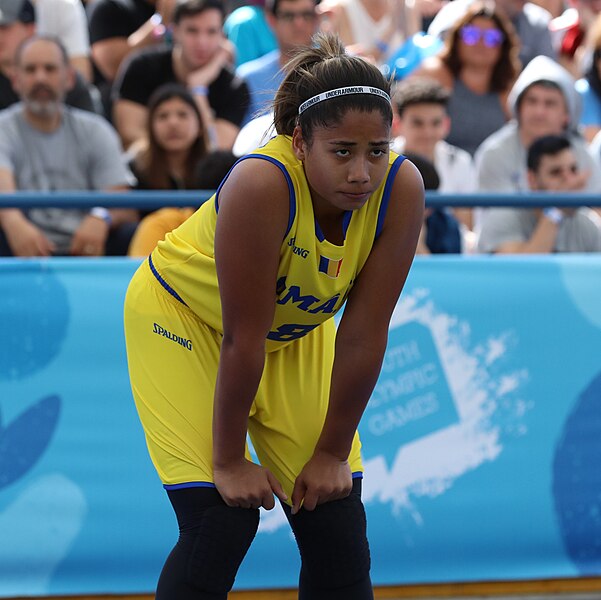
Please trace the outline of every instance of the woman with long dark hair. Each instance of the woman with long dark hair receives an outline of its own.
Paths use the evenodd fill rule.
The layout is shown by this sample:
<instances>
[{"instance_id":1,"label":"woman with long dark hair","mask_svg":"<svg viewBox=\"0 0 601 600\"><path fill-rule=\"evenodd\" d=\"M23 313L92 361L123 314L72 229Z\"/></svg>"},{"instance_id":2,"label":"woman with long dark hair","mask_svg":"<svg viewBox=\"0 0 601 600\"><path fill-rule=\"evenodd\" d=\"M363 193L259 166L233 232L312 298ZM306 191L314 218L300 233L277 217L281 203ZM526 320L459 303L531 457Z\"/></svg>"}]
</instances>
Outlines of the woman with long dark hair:
<instances>
[{"instance_id":1,"label":"woman with long dark hair","mask_svg":"<svg viewBox=\"0 0 601 600\"><path fill-rule=\"evenodd\" d=\"M207 153L209 149L208 136L200 113L193 98L186 88L178 84L167 84L157 89L149 100L146 138L134 150L134 157L130 165L138 181L136 189L146 190L197 189L197 167L199 162Z\"/></svg>"},{"instance_id":2,"label":"woman with long dark hair","mask_svg":"<svg viewBox=\"0 0 601 600\"><path fill-rule=\"evenodd\" d=\"M428 58L411 76L426 76L434 79L451 91L448 107L452 125L446 142L464 149L473 155L481 142L505 124L510 117L506 107L507 96L522 67L518 59L519 43L514 27L494 3L477 0L468 7L465 14L447 33L444 46L438 55Z\"/></svg>"}]
</instances>

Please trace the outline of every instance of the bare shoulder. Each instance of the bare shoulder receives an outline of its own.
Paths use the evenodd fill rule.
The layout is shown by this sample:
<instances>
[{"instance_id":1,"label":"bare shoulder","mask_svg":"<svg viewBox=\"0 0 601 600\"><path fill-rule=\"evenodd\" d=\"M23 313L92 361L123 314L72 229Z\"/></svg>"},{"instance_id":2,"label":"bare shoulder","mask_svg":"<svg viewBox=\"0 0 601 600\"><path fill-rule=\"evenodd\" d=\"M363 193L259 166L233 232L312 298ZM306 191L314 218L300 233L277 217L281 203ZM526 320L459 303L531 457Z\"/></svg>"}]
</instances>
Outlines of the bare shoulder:
<instances>
[{"instance_id":1,"label":"bare shoulder","mask_svg":"<svg viewBox=\"0 0 601 600\"><path fill-rule=\"evenodd\" d=\"M405 159L402 163L394 180L391 192L391 196L385 226L389 225L393 226L399 224L399 220L406 220L409 215L416 215L420 220L424 207L424 189L423 180L420 173L417 168L409 159Z\"/></svg>"},{"instance_id":2,"label":"bare shoulder","mask_svg":"<svg viewBox=\"0 0 601 600\"><path fill-rule=\"evenodd\" d=\"M275 228L283 228L284 232L288 220L290 208L289 203L289 189L285 174L277 165L267 160L256 158L248 158L237 163L219 192L219 215L235 213L249 224L268 221Z\"/></svg>"}]
</instances>

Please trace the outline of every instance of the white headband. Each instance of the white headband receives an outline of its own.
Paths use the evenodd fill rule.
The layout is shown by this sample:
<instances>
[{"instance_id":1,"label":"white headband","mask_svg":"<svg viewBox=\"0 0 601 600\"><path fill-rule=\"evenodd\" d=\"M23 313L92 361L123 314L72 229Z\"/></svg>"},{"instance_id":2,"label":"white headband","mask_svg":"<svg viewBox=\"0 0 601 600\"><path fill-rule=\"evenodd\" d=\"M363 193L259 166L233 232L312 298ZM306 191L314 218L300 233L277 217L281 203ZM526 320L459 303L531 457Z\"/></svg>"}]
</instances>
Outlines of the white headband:
<instances>
[{"instance_id":1,"label":"white headband","mask_svg":"<svg viewBox=\"0 0 601 600\"><path fill-rule=\"evenodd\" d=\"M298 111L299 115L313 105L328 99L351 94L370 94L379 96L385 99L391 104L391 100L390 95L378 88L369 86L349 86L330 90L312 97L307 100L300 105Z\"/></svg>"}]
</instances>

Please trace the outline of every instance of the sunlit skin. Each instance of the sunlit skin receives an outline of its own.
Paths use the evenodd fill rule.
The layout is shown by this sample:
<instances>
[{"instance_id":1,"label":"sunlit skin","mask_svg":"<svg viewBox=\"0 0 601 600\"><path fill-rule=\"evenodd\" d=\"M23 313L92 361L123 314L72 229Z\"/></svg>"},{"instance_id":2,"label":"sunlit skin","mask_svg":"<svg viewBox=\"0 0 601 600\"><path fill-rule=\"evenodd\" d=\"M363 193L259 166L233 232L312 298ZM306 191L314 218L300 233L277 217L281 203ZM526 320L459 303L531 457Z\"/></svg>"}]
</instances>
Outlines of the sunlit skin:
<instances>
[{"instance_id":1,"label":"sunlit skin","mask_svg":"<svg viewBox=\"0 0 601 600\"><path fill-rule=\"evenodd\" d=\"M325 223L334 223L342 218L345 211L360 209L378 187L384 178L388 164L390 137L390 126L379 111L363 112L348 110L340 122L329 127L315 127L310 144L304 140L301 127L297 125L293 134L293 147L295 154L303 163L306 176L310 189L316 217L323 229Z\"/></svg>"},{"instance_id":2,"label":"sunlit skin","mask_svg":"<svg viewBox=\"0 0 601 600\"><path fill-rule=\"evenodd\" d=\"M175 97L167 100L158 107L153 116L153 120L151 125L154 136L159 146L169 153L180 153L187 152L198 137L200 132L200 125L196 113L189 105L179 98Z\"/></svg>"},{"instance_id":3,"label":"sunlit skin","mask_svg":"<svg viewBox=\"0 0 601 600\"><path fill-rule=\"evenodd\" d=\"M562 92L558 89L546 87L534 84L524 91L520 100L518 109L518 119L520 127L520 136L525 146L529 146L534 139L547 135L556 135L563 132L569 122L569 112Z\"/></svg>"},{"instance_id":4,"label":"sunlit skin","mask_svg":"<svg viewBox=\"0 0 601 600\"><path fill-rule=\"evenodd\" d=\"M174 40L178 46L185 67L190 71L198 69L206 65L217 52L224 38L222 30L223 20L219 10L211 8L193 16L189 16L182 18L179 24L174 26L173 32Z\"/></svg>"},{"instance_id":5,"label":"sunlit skin","mask_svg":"<svg viewBox=\"0 0 601 600\"><path fill-rule=\"evenodd\" d=\"M502 45L491 47L486 46L481 36L476 45L471 46L462 41L461 35L458 40L458 52L461 63L467 65L489 67L496 64L500 57ZM475 17L469 24L482 29L498 29L496 23L491 19L484 17Z\"/></svg>"},{"instance_id":6,"label":"sunlit skin","mask_svg":"<svg viewBox=\"0 0 601 600\"><path fill-rule=\"evenodd\" d=\"M433 103L429 104L421 103L405 107L399 119L399 132L405 139L405 151L422 155L433 162L435 146L438 142L445 139L450 129L450 120L443 105Z\"/></svg>"}]
</instances>

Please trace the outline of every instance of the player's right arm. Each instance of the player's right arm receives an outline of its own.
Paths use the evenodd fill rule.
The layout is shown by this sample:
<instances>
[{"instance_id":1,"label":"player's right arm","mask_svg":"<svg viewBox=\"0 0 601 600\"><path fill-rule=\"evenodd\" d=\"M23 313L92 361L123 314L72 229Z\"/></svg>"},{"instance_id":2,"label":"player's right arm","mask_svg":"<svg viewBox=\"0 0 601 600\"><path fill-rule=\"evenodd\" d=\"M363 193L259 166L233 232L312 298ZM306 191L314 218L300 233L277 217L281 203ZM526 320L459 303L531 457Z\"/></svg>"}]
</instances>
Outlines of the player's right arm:
<instances>
[{"instance_id":1,"label":"player's right arm","mask_svg":"<svg viewBox=\"0 0 601 600\"><path fill-rule=\"evenodd\" d=\"M248 508L274 508L274 494L284 500L283 490L270 472L244 459L248 417L262 375L265 357L265 340L273 321L280 250L289 219L289 193L285 179L278 167L263 159L246 159L235 167L219 194L219 208L215 237L215 254L223 317L223 336L216 388L213 421L213 454L214 482L227 505Z\"/></svg>"}]
</instances>

